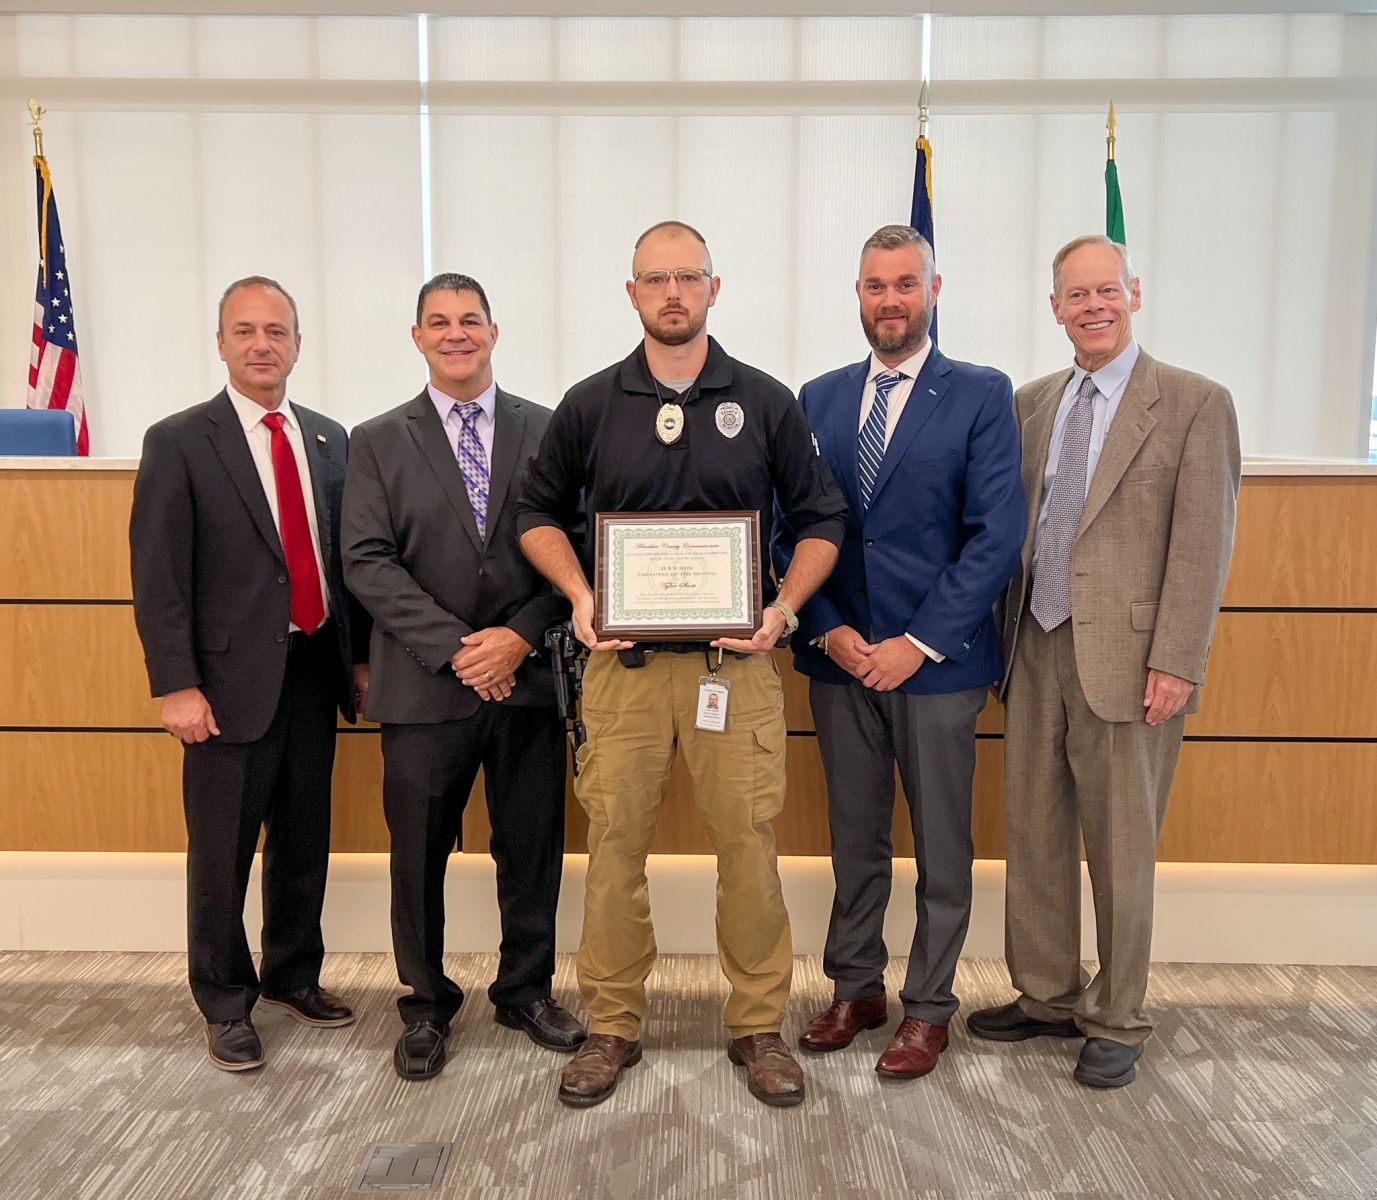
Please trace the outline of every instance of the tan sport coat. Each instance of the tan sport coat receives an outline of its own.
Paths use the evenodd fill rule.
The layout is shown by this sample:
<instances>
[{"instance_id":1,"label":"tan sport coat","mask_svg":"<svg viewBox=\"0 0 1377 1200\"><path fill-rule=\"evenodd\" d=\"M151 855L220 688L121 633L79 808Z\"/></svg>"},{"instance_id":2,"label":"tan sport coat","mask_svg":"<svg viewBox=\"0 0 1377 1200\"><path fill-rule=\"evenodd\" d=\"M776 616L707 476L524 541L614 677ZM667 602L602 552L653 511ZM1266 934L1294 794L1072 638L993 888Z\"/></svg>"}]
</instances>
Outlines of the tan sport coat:
<instances>
[{"instance_id":1,"label":"tan sport coat","mask_svg":"<svg viewBox=\"0 0 1377 1200\"><path fill-rule=\"evenodd\" d=\"M1158 362L1140 350L1098 461L1071 553L1072 630L1080 682L1092 711L1105 721L1141 720L1147 669L1152 668L1201 684L1231 554L1240 474L1240 449L1235 411L1228 390L1205 377ZM1013 662L1031 578L1035 535L1054 417L1072 372L1064 370L1024 385L1015 393L1015 412L1021 431L1023 481L1028 501L1028 524L1020 562L1008 588L1004 627L1006 676ZM1182 711L1193 712L1199 708L1199 685Z\"/></svg>"}]
</instances>

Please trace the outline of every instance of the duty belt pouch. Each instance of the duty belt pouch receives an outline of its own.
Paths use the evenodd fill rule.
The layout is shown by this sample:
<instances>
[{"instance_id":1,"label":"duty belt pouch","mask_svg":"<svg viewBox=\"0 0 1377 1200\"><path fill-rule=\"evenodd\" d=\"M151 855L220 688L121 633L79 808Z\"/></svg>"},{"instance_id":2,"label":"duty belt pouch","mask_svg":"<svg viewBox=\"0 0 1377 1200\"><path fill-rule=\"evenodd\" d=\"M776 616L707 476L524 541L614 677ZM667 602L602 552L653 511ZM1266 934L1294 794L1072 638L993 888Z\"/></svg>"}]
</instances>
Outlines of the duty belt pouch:
<instances>
[{"instance_id":1,"label":"duty belt pouch","mask_svg":"<svg viewBox=\"0 0 1377 1200\"><path fill-rule=\"evenodd\" d=\"M617 650L617 656L621 665L627 669L636 669L643 668L646 664L646 652L641 646L635 646L629 649Z\"/></svg>"}]
</instances>

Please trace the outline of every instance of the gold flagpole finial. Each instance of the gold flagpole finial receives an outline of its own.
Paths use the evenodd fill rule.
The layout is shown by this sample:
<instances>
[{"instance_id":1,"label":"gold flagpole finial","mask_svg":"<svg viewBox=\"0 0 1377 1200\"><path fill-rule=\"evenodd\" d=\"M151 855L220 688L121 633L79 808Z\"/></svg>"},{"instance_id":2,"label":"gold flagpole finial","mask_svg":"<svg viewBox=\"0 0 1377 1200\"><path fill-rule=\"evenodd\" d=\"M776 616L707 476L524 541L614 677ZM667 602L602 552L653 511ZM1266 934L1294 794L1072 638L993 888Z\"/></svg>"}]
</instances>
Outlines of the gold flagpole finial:
<instances>
[{"instance_id":1,"label":"gold flagpole finial","mask_svg":"<svg viewBox=\"0 0 1377 1200\"><path fill-rule=\"evenodd\" d=\"M28 102L28 106L35 146L35 157L43 158L43 152L41 122L47 110L42 107L37 100L31 98Z\"/></svg>"},{"instance_id":2,"label":"gold flagpole finial","mask_svg":"<svg viewBox=\"0 0 1377 1200\"><path fill-rule=\"evenodd\" d=\"M1108 112L1106 127L1108 133L1107 140L1107 158L1110 162L1115 160L1116 129L1117 121L1114 106L1111 99Z\"/></svg>"},{"instance_id":3,"label":"gold flagpole finial","mask_svg":"<svg viewBox=\"0 0 1377 1200\"><path fill-rule=\"evenodd\" d=\"M919 101L919 137L926 137L929 117L929 90L928 81L924 79L921 86Z\"/></svg>"}]
</instances>

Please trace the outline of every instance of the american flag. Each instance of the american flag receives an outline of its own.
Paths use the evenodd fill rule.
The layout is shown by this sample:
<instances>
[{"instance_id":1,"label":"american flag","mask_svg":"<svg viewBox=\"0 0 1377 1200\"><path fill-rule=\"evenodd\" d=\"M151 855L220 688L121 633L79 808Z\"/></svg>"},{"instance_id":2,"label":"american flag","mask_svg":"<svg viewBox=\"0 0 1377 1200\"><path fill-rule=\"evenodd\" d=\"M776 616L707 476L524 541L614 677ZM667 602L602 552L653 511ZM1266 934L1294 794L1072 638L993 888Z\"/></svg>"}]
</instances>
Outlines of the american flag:
<instances>
[{"instance_id":1,"label":"american flag","mask_svg":"<svg viewBox=\"0 0 1377 1200\"><path fill-rule=\"evenodd\" d=\"M35 155L37 190L39 257L27 404L29 408L65 409L73 415L77 431L77 453L82 456L89 455L89 435L78 355L77 338L70 297L70 282L55 198L45 157Z\"/></svg>"}]
</instances>

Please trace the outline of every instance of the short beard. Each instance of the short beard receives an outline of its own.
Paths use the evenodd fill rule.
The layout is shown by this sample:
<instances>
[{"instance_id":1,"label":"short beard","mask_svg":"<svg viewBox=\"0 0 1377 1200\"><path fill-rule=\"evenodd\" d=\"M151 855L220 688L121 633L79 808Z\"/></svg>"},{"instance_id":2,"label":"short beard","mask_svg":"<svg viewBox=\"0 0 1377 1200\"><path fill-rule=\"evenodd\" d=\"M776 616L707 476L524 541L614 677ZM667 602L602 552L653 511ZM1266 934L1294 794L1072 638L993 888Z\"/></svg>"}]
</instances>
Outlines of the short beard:
<instances>
[{"instance_id":1,"label":"short beard","mask_svg":"<svg viewBox=\"0 0 1377 1200\"><path fill-rule=\"evenodd\" d=\"M644 313L640 313L643 328L652 339L665 346L680 346L693 341L705 328L707 316L706 310L695 320L692 313L685 309L686 322L680 327L670 327L660 322L657 316L648 316Z\"/></svg>"},{"instance_id":2,"label":"short beard","mask_svg":"<svg viewBox=\"0 0 1377 1200\"><path fill-rule=\"evenodd\" d=\"M931 322L931 308L926 306L908 321L901 332L894 334L880 334L878 330L878 320L869 320L862 311L861 321L865 335L873 349L888 354L902 353L907 356L918 350L927 338Z\"/></svg>"}]
</instances>

